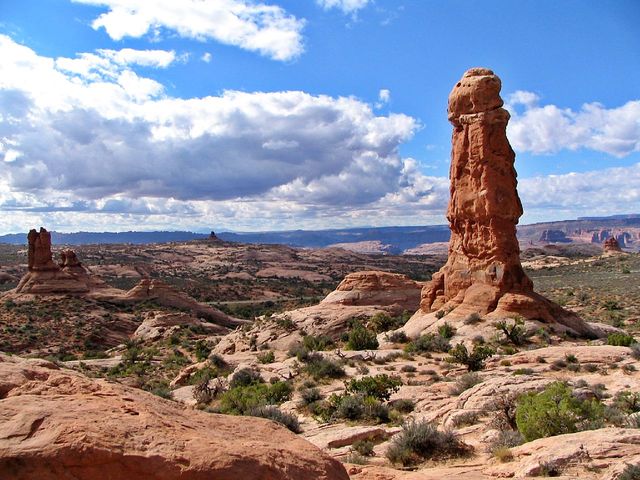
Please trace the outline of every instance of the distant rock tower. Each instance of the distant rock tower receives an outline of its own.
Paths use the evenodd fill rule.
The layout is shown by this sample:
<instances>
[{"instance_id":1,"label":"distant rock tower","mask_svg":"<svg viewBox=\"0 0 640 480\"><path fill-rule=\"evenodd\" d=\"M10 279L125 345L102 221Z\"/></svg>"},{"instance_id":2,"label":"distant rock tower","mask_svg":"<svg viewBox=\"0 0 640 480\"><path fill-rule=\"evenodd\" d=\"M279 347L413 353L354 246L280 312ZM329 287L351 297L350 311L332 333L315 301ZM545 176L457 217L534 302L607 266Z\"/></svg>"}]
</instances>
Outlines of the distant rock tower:
<instances>
[{"instance_id":1,"label":"distant rock tower","mask_svg":"<svg viewBox=\"0 0 640 480\"><path fill-rule=\"evenodd\" d=\"M39 233L34 229L30 230L27 237L28 241L28 271L54 271L59 270L58 265L53 262L51 248L51 235L45 228L41 227Z\"/></svg>"},{"instance_id":2,"label":"distant rock tower","mask_svg":"<svg viewBox=\"0 0 640 480\"><path fill-rule=\"evenodd\" d=\"M603 248L604 252L622 252L622 250L618 241L618 240L613 236L604 241Z\"/></svg>"},{"instance_id":3,"label":"distant rock tower","mask_svg":"<svg viewBox=\"0 0 640 480\"><path fill-rule=\"evenodd\" d=\"M520 261L520 250L516 234L516 226L523 211L516 187L515 154L506 137L506 128L510 115L504 108L500 95L501 81L491 70L484 68L471 68L454 87L449 97L448 118L453 127L450 179L450 200L447 213L451 231L448 260L424 287L422 293L421 307L407 325L418 323L421 329L435 328L436 319L432 311L445 310L447 322L465 318L474 313L490 319L513 317L517 315L555 325L561 324L560 329L569 330L578 335L595 336L591 327L577 316L533 292L533 284L523 270Z\"/></svg>"}]
</instances>

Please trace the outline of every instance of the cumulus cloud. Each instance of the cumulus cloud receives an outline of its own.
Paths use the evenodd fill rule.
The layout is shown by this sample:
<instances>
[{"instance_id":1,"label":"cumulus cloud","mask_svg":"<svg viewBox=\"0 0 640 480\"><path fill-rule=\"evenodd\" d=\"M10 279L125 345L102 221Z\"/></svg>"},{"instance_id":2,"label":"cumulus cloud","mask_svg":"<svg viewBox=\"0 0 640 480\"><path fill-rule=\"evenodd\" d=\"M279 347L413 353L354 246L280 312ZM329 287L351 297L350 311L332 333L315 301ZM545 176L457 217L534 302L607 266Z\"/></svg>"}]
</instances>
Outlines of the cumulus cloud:
<instances>
[{"instance_id":1,"label":"cumulus cloud","mask_svg":"<svg viewBox=\"0 0 640 480\"><path fill-rule=\"evenodd\" d=\"M207 52L206 52L201 56L201 60L206 63L210 63L212 57L211 53Z\"/></svg>"},{"instance_id":2,"label":"cumulus cloud","mask_svg":"<svg viewBox=\"0 0 640 480\"><path fill-rule=\"evenodd\" d=\"M140 55L113 51L81 54L74 58L46 58L4 36L0 36L0 53L5 60L0 66L0 151L5 161L0 164L0 173L6 182L6 190L18 196L0 196L0 205L34 214L36 209L133 215L170 215L178 207L167 208L167 202L178 202L183 212L189 210L206 217L213 210L234 212L235 219L264 215L264 204L284 215L300 211L343 210L375 202L407 184L407 161L399 157L398 146L413 136L418 123L406 114L375 115L371 106L355 98L314 95L299 91L267 92L224 91L220 96L185 99L169 97L161 84L137 74L132 68L141 63ZM160 67L167 62L154 61L152 65ZM261 202L261 208L251 208Z\"/></svg>"},{"instance_id":3,"label":"cumulus cloud","mask_svg":"<svg viewBox=\"0 0 640 480\"><path fill-rule=\"evenodd\" d=\"M577 111L552 105L539 105L539 96L532 92L518 91L508 97L507 107L513 115L508 127L509 139L516 151L538 154L556 153L563 149L576 150L584 148L602 152L618 157L624 157L634 152L640 151L640 100L630 101L617 108L607 108L599 103L586 103Z\"/></svg>"},{"instance_id":4,"label":"cumulus cloud","mask_svg":"<svg viewBox=\"0 0 640 480\"><path fill-rule=\"evenodd\" d=\"M370 3L370 0L316 0L316 3L324 9L327 10L334 8L341 10L344 14L352 14L365 7Z\"/></svg>"},{"instance_id":5,"label":"cumulus cloud","mask_svg":"<svg viewBox=\"0 0 640 480\"><path fill-rule=\"evenodd\" d=\"M116 41L128 37L139 38L149 33L157 37L162 35L163 29L177 33L181 37L203 41L210 40L256 52L273 59L282 61L294 59L304 51L302 33L305 21L289 14L282 7L249 0L217 0L213 1L191 0L105 0L73 0L79 3L107 7L109 11L98 16L91 24L94 29L104 28L108 35Z\"/></svg>"}]
</instances>

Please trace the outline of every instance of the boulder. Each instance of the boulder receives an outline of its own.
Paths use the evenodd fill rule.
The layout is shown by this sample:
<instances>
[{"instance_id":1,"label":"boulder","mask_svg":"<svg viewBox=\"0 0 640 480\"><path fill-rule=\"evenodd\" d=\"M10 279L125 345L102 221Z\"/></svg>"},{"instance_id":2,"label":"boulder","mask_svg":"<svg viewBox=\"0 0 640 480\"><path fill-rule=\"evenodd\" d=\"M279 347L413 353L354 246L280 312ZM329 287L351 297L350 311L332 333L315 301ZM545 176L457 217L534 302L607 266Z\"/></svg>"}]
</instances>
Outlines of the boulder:
<instances>
[{"instance_id":1,"label":"boulder","mask_svg":"<svg viewBox=\"0 0 640 480\"><path fill-rule=\"evenodd\" d=\"M323 453L316 447L276 423L261 418L218 415L187 408L149 393L104 380L90 379L76 372L62 369L49 362L27 360L0 354L0 472L2 477L14 480L58 480L62 479L103 480L122 478L143 478L147 480L194 480L217 479L296 480L300 479L349 480L343 465Z\"/></svg>"}]
</instances>

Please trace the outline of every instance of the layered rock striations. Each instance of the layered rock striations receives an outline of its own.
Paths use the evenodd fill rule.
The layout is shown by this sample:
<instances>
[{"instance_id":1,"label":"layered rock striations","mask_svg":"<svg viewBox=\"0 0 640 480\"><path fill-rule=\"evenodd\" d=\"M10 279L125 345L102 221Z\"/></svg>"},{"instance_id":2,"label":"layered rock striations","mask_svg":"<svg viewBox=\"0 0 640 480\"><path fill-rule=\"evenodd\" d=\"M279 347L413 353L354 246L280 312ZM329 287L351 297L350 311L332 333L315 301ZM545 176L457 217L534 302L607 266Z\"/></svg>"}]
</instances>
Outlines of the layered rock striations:
<instances>
[{"instance_id":1,"label":"layered rock striations","mask_svg":"<svg viewBox=\"0 0 640 480\"><path fill-rule=\"evenodd\" d=\"M611 237L606 240L605 240L603 245L603 249L605 253L618 252L622 252L622 250L618 241L615 237Z\"/></svg>"},{"instance_id":2,"label":"layered rock striations","mask_svg":"<svg viewBox=\"0 0 640 480\"><path fill-rule=\"evenodd\" d=\"M506 137L506 128L510 115L504 108L500 95L501 81L490 69L474 68L465 73L449 95L448 117L453 126L450 178L450 200L447 213L451 231L448 261L423 288L420 311L414 317L422 318L426 314L439 310L449 312L447 319L466 317L471 314L501 318L518 315L552 324L561 323L561 328L580 335L594 336L592 329L578 317L533 292L533 285L520 264L520 250L516 234L516 226L523 211L517 191L516 172L514 168L515 154Z\"/></svg>"}]
</instances>

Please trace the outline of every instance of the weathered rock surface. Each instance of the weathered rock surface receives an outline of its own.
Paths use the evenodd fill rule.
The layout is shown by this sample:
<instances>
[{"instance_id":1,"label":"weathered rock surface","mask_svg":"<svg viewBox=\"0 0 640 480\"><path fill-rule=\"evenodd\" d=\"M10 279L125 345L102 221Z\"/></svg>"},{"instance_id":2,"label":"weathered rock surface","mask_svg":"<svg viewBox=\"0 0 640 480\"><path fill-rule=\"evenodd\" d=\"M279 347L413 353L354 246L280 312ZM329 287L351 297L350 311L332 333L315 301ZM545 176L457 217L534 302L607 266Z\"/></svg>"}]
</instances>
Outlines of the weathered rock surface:
<instances>
[{"instance_id":1,"label":"weathered rock surface","mask_svg":"<svg viewBox=\"0 0 640 480\"><path fill-rule=\"evenodd\" d=\"M565 232L561 230L545 229L542 233L539 240L540 242L551 243L569 243L573 241L566 236Z\"/></svg>"},{"instance_id":2,"label":"weathered rock surface","mask_svg":"<svg viewBox=\"0 0 640 480\"><path fill-rule=\"evenodd\" d=\"M145 392L103 380L90 379L72 371L62 370L49 362L28 360L0 355L0 475L15 480L48 480L71 479L104 480L118 478L142 478L150 480L189 479L208 479L233 480L245 478L268 480L301 479L348 480L348 476L342 465L324 454L314 446L280 426L264 419L218 415L188 409Z\"/></svg>"},{"instance_id":3,"label":"weathered rock surface","mask_svg":"<svg viewBox=\"0 0 640 480\"><path fill-rule=\"evenodd\" d=\"M404 310L415 311L419 306L422 285L410 279L406 275L377 271L363 271L347 275L334 291L329 294L320 304L333 304L361 306L366 305L395 307L400 312Z\"/></svg>"},{"instance_id":4,"label":"weathered rock surface","mask_svg":"<svg viewBox=\"0 0 640 480\"><path fill-rule=\"evenodd\" d=\"M202 321L189 314L183 313L168 313L156 311L147 312L142 322L133 335L134 339L155 341L159 339L168 337L174 332L183 327L192 326L213 334L218 333L227 333L227 329L218 325Z\"/></svg>"},{"instance_id":5,"label":"weathered rock surface","mask_svg":"<svg viewBox=\"0 0 640 480\"><path fill-rule=\"evenodd\" d=\"M540 320L577 335L596 337L595 332L577 316L533 292L533 284L524 272L520 262L520 251L516 233L516 225L523 212L516 188L515 155L506 137L506 128L510 115L504 108L500 95L501 81L492 71L484 68L473 68L466 72L451 92L449 99L448 118L453 125L450 200L447 213L451 231L448 261L422 289L421 308L410 322L418 323L421 330L434 326L435 318L424 318L431 312L442 309L449 312L448 321L463 318L473 313L498 318L520 315L526 318Z\"/></svg>"},{"instance_id":6,"label":"weathered rock surface","mask_svg":"<svg viewBox=\"0 0 640 480\"><path fill-rule=\"evenodd\" d=\"M581 470L587 469L596 470L605 475L607 470L617 468L623 459L640 455L640 429L603 428L599 429L539 439L511 449L514 458L513 462L488 469L487 473L499 477L507 477L521 478L542 476L545 470L554 469L560 472L577 466Z\"/></svg>"},{"instance_id":7,"label":"weathered rock surface","mask_svg":"<svg viewBox=\"0 0 640 480\"><path fill-rule=\"evenodd\" d=\"M37 271L58 270L58 266L53 262L51 248L51 235L45 228L41 227L39 232L34 229L30 230L27 237L28 241L28 267L29 271Z\"/></svg>"}]
</instances>

